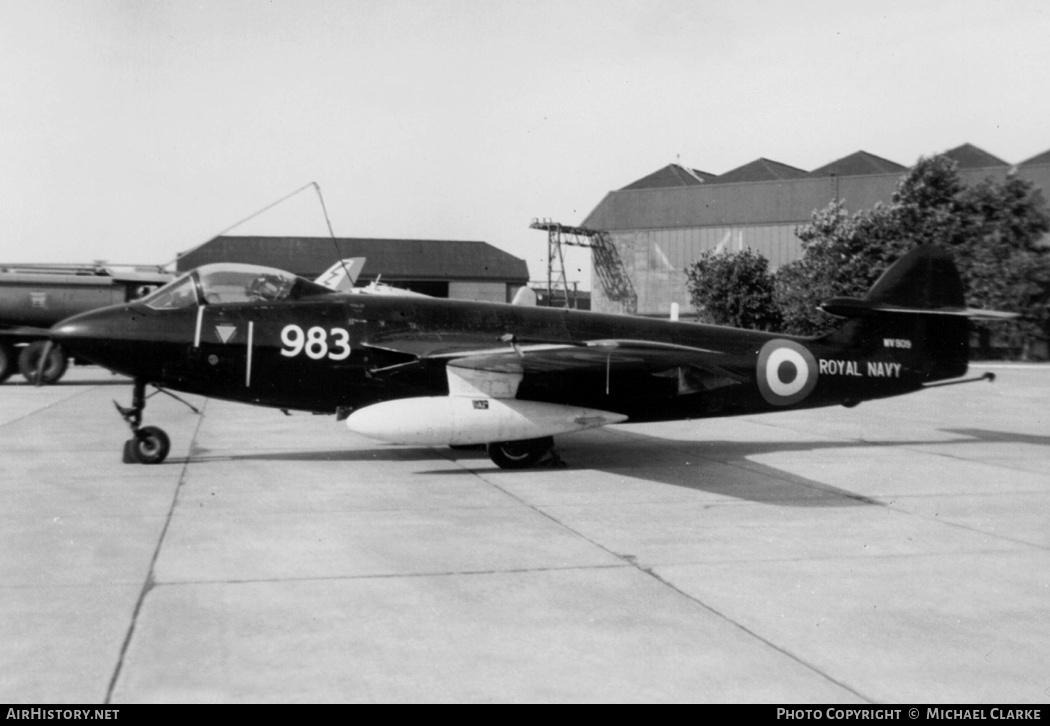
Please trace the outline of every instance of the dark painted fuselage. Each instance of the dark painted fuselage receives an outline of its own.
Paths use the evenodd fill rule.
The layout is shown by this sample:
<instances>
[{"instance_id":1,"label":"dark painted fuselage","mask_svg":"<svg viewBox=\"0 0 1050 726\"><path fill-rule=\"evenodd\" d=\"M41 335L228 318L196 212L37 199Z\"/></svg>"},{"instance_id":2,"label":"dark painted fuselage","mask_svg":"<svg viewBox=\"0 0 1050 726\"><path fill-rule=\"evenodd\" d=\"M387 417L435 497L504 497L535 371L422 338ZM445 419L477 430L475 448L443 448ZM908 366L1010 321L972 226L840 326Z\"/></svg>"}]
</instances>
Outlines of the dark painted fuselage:
<instances>
[{"instance_id":1,"label":"dark painted fuselage","mask_svg":"<svg viewBox=\"0 0 1050 726\"><path fill-rule=\"evenodd\" d=\"M593 341L643 341L697 350L695 367L683 360L665 370L653 370L618 358L603 370L592 365L524 375L517 398L583 406L625 414L635 421L729 415L858 402L910 392L929 382L966 373L966 350L958 350L959 322L925 315L910 316L907 327L851 319L829 337L810 339L706 325L576 311L427 298L332 293L270 303L205 304L160 311L137 302L71 317L54 328L55 337L83 358L160 387L256 405L320 412L354 409L385 400L448 393L444 353L474 349L512 351L510 340L526 352L529 345L576 345L594 355Z\"/></svg>"}]
</instances>

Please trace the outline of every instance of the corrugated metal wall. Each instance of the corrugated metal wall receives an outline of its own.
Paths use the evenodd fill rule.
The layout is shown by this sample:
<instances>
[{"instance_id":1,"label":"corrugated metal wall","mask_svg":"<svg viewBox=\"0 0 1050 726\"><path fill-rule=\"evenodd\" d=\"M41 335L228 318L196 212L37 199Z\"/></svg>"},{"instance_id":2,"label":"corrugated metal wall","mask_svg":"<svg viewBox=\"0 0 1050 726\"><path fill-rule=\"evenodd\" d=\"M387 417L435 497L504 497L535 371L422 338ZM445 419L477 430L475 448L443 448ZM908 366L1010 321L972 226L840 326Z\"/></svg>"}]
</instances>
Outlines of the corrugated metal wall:
<instances>
[{"instance_id":1,"label":"corrugated metal wall","mask_svg":"<svg viewBox=\"0 0 1050 726\"><path fill-rule=\"evenodd\" d=\"M850 212L870 208L879 201L889 203L902 175L895 173L855 177L828 177L767 182L701 185L660 189L620 190L608 193L599 205L586 217L581 226L608 231L726 226L755 226L808 221L814 209L822 209L835 198L841 198ZM1031 180L1050 194L1050 165L1033 165L1017 169L1019 178ZM987 177L1002 181L1010 167L959 170L959 175L966 184L973 184Z\"/></svg>"},{"instance_id":2,"label":"corrugated metal wall","mask_svg":"<svg viewBox=\"0 0 1050 726\"><path fill-rule=\"evenodd\" d=\"M704 251L741 251L749 248L769 259L773 268L797 258L801 253L800 243L794 232L796 224L782 225L730 226L650 230L633 233L634 238L650 246L652 251L648 261L650 269L672 268L681 269L689 265ZM621 233L612 233L615 237Z\"/></svg>"},{"instance_id":3,"label":"corrugated metal wall","mask_svg":"<svg viewBox=\"0 0 1050 726\"><path fill-rule=\"evenodd\" d=\"M737 226L621 231L608 232L608 237L616 248L630 277L638 298L637 313L649 315L668 315L672 302L677 302L682 313L693 313L687 288L685 270L706 250L738 251L749 248L768 258L772 270L801 256L801 244L794 232L797 224L781 225ZM623 312L622 304L608 300L599 284L594 286L591 309L602 312ZM592 280L598 280L597 274L592 274Z\"/></svg>"},{"instance_id":4,"label":"corrugated metal wall","mask_svg":"<svg viewBox=\"0 0 1050 726\"><path fill-rule=\"evenodd\" d=\"M853 211L889 202L902 174L887 174L861 177L825 178L772 182L610 192L583 224L605 230L618 251L637 295L637 313L651 315L668 315L672 302L678 302L683 313L691 313L684 269L705 250L739 251L748 247L769 259L772 270L801 256L801 246L794 229L810 220L813 211L823 208L837 196L845 200L847 209ZM1050 193L1050 165L1033 165L1020 167L1016 173ZM1002 181L1009 167L959 170L963 181L971 185L987 177ZM592 270L594 311L624 313L623 305L607 299Z\"/></svg>"}]
</instances>

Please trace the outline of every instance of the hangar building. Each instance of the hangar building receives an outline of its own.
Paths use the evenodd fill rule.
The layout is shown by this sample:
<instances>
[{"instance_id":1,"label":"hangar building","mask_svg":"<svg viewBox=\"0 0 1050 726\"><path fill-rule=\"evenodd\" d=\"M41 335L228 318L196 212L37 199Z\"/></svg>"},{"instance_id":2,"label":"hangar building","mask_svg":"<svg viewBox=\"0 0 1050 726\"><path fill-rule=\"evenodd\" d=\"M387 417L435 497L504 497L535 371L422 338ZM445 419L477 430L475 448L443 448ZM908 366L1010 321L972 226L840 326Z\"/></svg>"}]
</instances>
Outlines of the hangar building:
<instances>
[{"instance_id":1,"label":"hangar building","mask_svg":"<svg viewBox=\"0 0 1050 726\"><path fill-rule=\"evenodd\" d=\"M439 240L300 237L240 236L220 236L178 257L176 265L179 272L212 262L236 262L276 267L313 280L340 259L365 256L366 261L358 281L359 286L381 277L383 282L436 297L499 302L510 302L519 288L528 284L529 274L526 262L484 242Z\"/></svg>"},{"instance_id":2,"label":"hangar building","mask_svg":"<svg viewBox=\"0 0 1050 726\"><path fill-rule=\"evenodd\" d=\"M809 172L775 161L761 158L718 176L672 164L607 195L581 224L582 228L601 231L606 246L629 281L630 297L597 282L602 278L599 255L592 255L593 273L592 309L604 312L628 312L666 316L676 301L683 313L692 313L684 270L705 250L741 250L749 247L768 258L772 269L801 257L802 249L794 229L810 221L812 213L841 198L850 213L889 201L907 167L861 150ZM962 180L973 184L988 176L1001 181L1013 166L968 143L943 154L957 162ZM1019 177L1036 183L1050 199L1050 150L1016 166Z\"/></svg>"}]
</instances>

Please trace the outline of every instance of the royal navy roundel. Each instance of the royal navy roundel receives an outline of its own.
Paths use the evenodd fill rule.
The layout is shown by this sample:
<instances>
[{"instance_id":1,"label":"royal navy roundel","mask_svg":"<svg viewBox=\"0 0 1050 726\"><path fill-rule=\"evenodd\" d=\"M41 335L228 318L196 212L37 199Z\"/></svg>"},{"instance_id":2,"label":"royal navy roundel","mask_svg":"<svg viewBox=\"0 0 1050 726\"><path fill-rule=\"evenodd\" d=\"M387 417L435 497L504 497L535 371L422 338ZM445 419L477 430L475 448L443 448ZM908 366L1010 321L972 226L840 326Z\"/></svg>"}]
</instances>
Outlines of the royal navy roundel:
<instances>
[{"instance_id":1,"label":"royal navy roundel","mask_svg":"<svg viewBox=\"0 0 1050 726\"><path fill-rule=\"evenodd\" d=\"M757 381L762 396L769 404L781 406L794 404L804 399L814 389L818 377L816 360L805 347L792 341L777 339L765 343L759 353L757 364Z\"/></svg>"}]
</instances>

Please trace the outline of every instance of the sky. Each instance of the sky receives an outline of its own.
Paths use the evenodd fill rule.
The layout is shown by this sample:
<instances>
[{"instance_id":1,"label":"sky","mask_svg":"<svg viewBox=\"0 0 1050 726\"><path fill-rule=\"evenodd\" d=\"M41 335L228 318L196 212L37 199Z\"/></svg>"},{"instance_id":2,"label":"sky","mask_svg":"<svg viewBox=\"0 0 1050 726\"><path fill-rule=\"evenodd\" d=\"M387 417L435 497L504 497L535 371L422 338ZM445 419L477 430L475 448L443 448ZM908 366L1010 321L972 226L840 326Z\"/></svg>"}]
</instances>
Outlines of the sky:
<instances>
[{"instance_id":1,"label":"sky","mask_svg":"<svg viewBox=\"0 0 1050 726\"><path fill-rule=\"evenodd\" d=\"M165 263L312 181L320 186L335 236L482 240L526 260L534 280L546 278L547 234L528 228L534 217L578 226L608 193L673 162L717 175L764 156L808 171L861 149L904 164L969 142L1014 164L1050 149L1050 4L1043 0L926 2L630 0L0 0L0 262ZM312 187L228 233L327 236L329 230ZM572 249L567 262L569 280L590 287L587 253Z\"/></svg>"}]
</instances>

